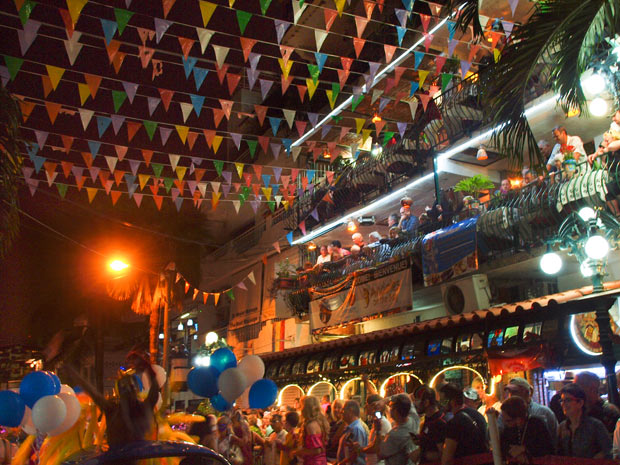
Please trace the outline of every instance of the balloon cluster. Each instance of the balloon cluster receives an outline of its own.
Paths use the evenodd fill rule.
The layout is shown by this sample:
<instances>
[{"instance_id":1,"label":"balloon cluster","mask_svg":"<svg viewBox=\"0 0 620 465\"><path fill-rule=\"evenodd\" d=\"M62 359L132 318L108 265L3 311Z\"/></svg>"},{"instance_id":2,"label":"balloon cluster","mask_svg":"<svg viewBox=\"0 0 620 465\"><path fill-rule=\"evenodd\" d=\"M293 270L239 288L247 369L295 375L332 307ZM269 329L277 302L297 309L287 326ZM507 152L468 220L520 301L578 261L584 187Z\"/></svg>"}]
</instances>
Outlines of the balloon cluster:
<instances>
[{"instance_id":1,"label":"balloon cluster","mask_svg":"<svg viewBox=\"0 0 620 465\"><path fill-rule=\"evenodd\" d=\"M255 355L250 355L243 358L238 364L234 354L229 348L219 348L210 357L210 366L193 368L188 374L187 381L189 389L196 395L209 398L212 405L217 411L225 411L231 408L237 398L247 394L250 408L266 408L273 404L277 397L277 386L271 379L263 379L265 371L265 365L261 358Z\"/></svg>"},{"instance_id":2,"label":"balloon cluster","mask_svg":"<svg viewBox=\"0 0 620 465\"><path fill-rule=\"evenodd\" d=\"M77 421L81 412L81 405L72 388L61 383L57 375L51 372L43 371L35 371L25 376L21 381L19 390L8 390L0 391L0 425L7 427L21 427L28 435L35 435L39 432L54 436L61 434L69 430Z\"/></svg>"}]
</instances>

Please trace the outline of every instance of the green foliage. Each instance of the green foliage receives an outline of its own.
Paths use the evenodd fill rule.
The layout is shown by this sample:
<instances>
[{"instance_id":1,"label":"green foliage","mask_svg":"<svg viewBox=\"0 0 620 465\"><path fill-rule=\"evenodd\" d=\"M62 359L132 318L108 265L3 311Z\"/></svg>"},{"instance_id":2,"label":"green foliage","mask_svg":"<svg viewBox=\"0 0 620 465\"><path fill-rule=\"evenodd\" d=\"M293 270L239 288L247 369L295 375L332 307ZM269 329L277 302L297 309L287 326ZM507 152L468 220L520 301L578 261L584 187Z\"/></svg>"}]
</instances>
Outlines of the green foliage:
<instances>
[{"instance_id":1,"label":"green foliage","mask_svg":"<svg viewBox=\"0 0 620 465\"><path fill-rule=\"evenodd\" d=\"M277 268L276 274L278 278L289 278L295 276L295 268L290 262L288 258L283 261L278 263Z\"/></svg>"},{"instance_id":2,"label":"green foliage","mask_svg":"<svg viewBox=\"0 0 620 465\"><path fill-rule=\"evenodd\" d=\"M19 137L19 122L21 118L21 112L16 102L4 87L0 87L0 258L5 256L19 231L18 196L17 183L19 179L22 162L21 151L23 144Z\"/></svg>"},{"instance_id":3,"label":"green foliage","mask_svg":"<svg viewBox=\"0 0 620 465\"><path fill-rule=\"evenodd\" d=\"M478 174L468 178L464 179L458 182L454 187L454 191L458 192L462 192L470 194L474 199L478 199L480 194L483 190L493 189L494 185L489 178L484 175Z\"/></svg>"}]
</instances>

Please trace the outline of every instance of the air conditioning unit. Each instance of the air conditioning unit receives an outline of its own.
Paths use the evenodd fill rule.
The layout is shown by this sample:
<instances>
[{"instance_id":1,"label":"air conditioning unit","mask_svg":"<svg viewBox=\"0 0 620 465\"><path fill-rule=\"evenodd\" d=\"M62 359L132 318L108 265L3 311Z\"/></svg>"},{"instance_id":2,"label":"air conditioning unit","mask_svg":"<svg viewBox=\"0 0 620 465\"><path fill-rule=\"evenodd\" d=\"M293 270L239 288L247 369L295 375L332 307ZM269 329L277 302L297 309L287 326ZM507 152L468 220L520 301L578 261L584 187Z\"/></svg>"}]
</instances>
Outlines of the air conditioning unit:
<instances>
[{"instance_id":1,"label":"air conditioning unit","mask_svg":"<svg viewBox=\"0 0 620 465\"><path fill-rule=\"evenodd\" d=\"M454 315L487 308L490 306L490 291L487 276L486 274L475 274L465 278L446 283L441 286L443 302L448 314Z\"/></svg>"}]
</instances>

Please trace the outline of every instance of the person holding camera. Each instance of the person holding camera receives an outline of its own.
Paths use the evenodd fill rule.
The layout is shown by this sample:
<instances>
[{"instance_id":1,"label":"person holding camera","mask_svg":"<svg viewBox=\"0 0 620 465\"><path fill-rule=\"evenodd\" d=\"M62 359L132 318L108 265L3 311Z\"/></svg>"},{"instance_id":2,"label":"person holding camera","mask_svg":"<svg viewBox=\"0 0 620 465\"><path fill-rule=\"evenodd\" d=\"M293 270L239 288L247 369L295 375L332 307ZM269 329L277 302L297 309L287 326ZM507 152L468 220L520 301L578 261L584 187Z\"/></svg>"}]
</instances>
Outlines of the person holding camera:
<instances>
[{"instance_id":1,"label":"person holding camera","mask_svg":"<svg viewBox=\"0 0 620 465\"><path fill-rule=\"evenodd\" d=\"M447 425L445 414L439 407L434 389L424 385L416 390L414 396L414 404L417 411L425 416L424 424L419 436L412 435L412 440L420 447L412 453L410 457L413 462L418 462L422 463L439 461L444 442L446 437Z\"/></svg>"},{"instance_id":2,"label":"person holding camera","mask_svg":"<svg viewBox=\"0 0 620 465\"><path fill-rule=\"evenodd\" d=\"M391 424L386 415L386 408L384 405L379 409L375 408L378 402L383 399L377 394L372 394L367 397L365 409L368 418L367 423L372 425L369 435L369 446L362 452L366 453L366 465L385 465L384 461L378 459L377 453L372 451L373 445L378 435L381 442L392 428Z\"/></svg>"}]
</instances>

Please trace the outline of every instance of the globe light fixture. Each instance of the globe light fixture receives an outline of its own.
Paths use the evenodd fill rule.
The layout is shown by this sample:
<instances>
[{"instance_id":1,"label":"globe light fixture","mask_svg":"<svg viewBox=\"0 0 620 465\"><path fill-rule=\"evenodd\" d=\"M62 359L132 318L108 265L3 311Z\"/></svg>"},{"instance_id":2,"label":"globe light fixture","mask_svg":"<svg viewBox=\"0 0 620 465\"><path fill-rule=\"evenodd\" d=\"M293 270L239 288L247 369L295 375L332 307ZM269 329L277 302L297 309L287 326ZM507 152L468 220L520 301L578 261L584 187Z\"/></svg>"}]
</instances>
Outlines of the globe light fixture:
<instances>
[{"instance_id":1,"label":"globe light fixture","mask_svg":"<svg viewBox=\"0 0 620 465\"><path fill-rule=\"evenodd\" d=\"M606 82L604 77L597 73L594 73L584 78L581 83L583 89L586 94L594 95L598 95L603 92L606 88Z\"/></svg>"},{"instance_id":2,"label":"globe light fixture","mask_svg":"<svg viewBox=\"0 0 620 465\"><path fill-rule=\"evenodd\" d=\"M584 208L580 209L578 213L582 220L587 222L588 221L596 217L596 213L595 212L591 207L582 207Z\"/></svg>"},{"instance_id":3,"label":"globe light fixture","mask_svg":"<svg viewBox=\"0 0 620 465\"><path fill-rule=\"evenodd\" d=\"M206 334L205 341L206 345L211 345L217 342L219 338L218 334L215 332L211 331Z\"/></svg>"},{"instance_id":4,"label":"globe light fixture","mask_svg":"<svg viewBox=\"0 0 620 465\"><path fill-rule=\"evenodd\" d=\"M589 103L589 109L591 114L596 117L602 117L608 114L609 108L608 103L602 98L598 97L594 99Z\"/></svg>"},{"instance_id":5,"label":"globe light fixture","mask_svg":"<svg viewBox=\"0 0 620 465\"><path fill-rule=\"evenodd\" d=\"M586 261L581 264L580 269L581 273L584 278L588 278L593 276L594 272L589 261Z\"/></svg>"},{"instance_id":6,"label":"globe light fixture","mask_svg":"<svg viewBox=\"0 0 620 465\"><path fill-rule=\"evenodd\" d=\"M540 267L542 271L546 274L553 275L559 272L562 267L562 260L560 256L549 248L548 247L548 251L541 257L540 263Z\"/></svg>"},{"instance_id":7,"label":"globe light fixture","mask_svg":"<svg viewBox=\"0 0 620 465\"><path fill-rule=\"evenodd\" d=\"M381 154L382 152L382 148L379 143L375 142L372 147L371 152L371 153L373 156L377 156Z\"/></svg>"},{"instance_id":8,"label":"globe light fixture","mask_svg":"<svg viewBox=\"0 0 620 465\"><path fill-rule=\"evenodd\" d=\"M477 152L476 156L477 160L482 161L486 160L488 159L488 155L486 150L485 150L484 146L480 146L480 147Z\"/></svg>"},{"instance_id":9,"label":"globe light fixture","mask_svg":"<svg viewBox=\"0 0 620 465\"><path fill-rule=\"evenodd\" d=\"M603 236L597 235L591 235L587 240L584 247L586 254L590 259L595 260L600 260L606 257L609 251L610 247L608 242Z\"/></svg>"}]
</instances>

